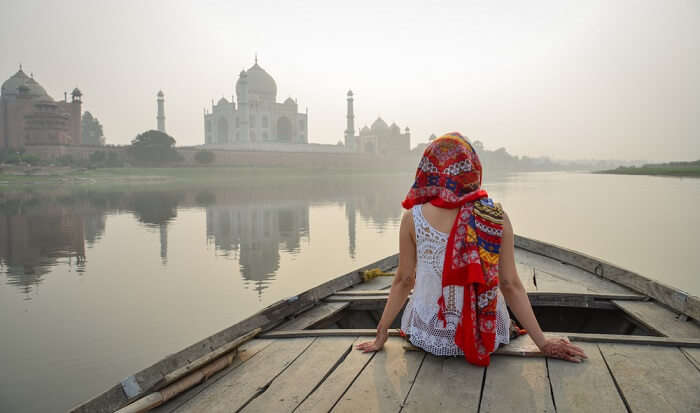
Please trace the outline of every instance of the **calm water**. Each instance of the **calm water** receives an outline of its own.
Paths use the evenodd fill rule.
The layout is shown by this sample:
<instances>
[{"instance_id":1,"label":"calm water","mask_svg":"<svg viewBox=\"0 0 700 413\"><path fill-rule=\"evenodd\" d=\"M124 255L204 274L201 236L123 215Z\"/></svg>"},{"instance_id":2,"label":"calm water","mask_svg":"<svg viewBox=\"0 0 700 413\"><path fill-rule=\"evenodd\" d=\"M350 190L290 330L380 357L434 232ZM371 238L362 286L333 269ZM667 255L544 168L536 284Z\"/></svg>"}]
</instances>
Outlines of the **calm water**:
<instances>
[{"instance_id":1,"label":"calm water","mask_svg":"<svg viewBox=\"0 0 700 413\"><path fill-rule=\"evenodd\" d=\"M356 178L274 180L229 187L110 192L102 190L32 194L0 195L0 412L64 411L159 359L232 324L278 300L298 293L330 278L396 252L400 204L411 180L409 175ZM487 191L504 205L518 233L589 253L699 295L700 255L696 254L700 240L700 179L688 179L561 173L529 173L485 178Z\"/></svg>"}]
</instances>

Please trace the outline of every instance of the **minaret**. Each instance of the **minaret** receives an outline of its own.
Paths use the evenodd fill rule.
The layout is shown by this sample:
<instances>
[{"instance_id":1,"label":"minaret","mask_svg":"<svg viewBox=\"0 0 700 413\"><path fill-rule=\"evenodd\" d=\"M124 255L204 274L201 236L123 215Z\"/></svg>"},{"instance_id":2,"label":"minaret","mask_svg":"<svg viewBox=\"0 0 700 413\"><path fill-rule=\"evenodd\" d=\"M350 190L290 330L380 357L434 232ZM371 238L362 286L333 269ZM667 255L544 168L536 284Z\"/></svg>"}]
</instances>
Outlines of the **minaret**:
<instances>
[{"instance_id":1,"label":"minaret","mask_svg":"<svg viewBox=\"0 0 700 413\"><path fill-rule=\"evenodd\" d=\"M354 104L353 93L350 89L347 93L347 124L345 132L345 145L347 150L354 151L354 138L355 134L354 125Z\"/></svg>"},{"instance_id":2,"label":"minaret","mask_svg":"<svg viewBox=\"0 0 700 413\"><path fill-rule=\"evenodd\" d=\"M238 92L238 107L240 131L240 142L250 142L249 135L249 117L250 119L248 100L248 85L247 74L245 71L241 71L239 80L240 88Z\"/></svg>"},{"instance_id":3,"label":"minaret","mask_svg":"<svg viewBox=\"0 0 700 413\"><path fill-rule=\"evenodd\" d=\"M157 130L164 133L166 132L165 127L164 101L164 95L161 89L157 95Z\"/></svg>"},{"instance_id":4,"label":"minaret","mask_svg":"<svg viewBox=\"0 0 700 413\"><path fill-rule=\"evenodd\" d=\"M82 132L82 124L81 120L82 108L82 94L80 90L76 86L71 94L72 99L71 104L71 130L72 144L79 145L83 143L81 134Z\"/></svg>"}]
</instances>

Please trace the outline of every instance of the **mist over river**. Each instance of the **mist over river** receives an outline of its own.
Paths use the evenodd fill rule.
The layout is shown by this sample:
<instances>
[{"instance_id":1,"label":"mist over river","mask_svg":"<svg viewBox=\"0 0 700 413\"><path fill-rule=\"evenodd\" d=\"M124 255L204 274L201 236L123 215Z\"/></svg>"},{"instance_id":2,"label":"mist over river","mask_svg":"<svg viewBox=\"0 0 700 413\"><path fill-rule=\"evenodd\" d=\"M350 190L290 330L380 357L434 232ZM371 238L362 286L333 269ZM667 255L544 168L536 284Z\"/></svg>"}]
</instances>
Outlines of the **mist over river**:
<instances>
[{"instance_id":1,"label":"mist over river","mask_svg":"<svg viewBox=\"0 0 700 413\"><path fill-rule=\"evenodd\" d=\"M376 176L303 178L296 180L266 178L217 187L138 188L113 190L87 187L39 192L0 193L0 412L63 411L114 385L118 381L160 359L226 327L283 298L294 295L331 278L397 252L401 202L411 183L411 175L382 175ZM485 186L491 197L503 204L517 233L592 255L700 296L700 207L700 179L549 172L485 176Z\"/></svg>"}]
</instances>

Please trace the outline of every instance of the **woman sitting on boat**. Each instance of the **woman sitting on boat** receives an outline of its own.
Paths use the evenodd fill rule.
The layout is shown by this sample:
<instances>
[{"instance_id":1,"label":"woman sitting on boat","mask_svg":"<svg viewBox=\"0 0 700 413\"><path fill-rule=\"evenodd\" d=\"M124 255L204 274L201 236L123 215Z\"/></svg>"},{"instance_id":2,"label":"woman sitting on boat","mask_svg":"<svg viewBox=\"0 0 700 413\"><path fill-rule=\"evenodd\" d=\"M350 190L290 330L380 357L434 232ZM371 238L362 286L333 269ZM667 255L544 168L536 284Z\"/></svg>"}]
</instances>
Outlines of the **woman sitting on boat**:
<instances>
[{"instance_id":1,"label":"woman sitting on boat","mask_svg":"<svg viewBox=\"0 0 700 413\"><path fill-rule=\"evenodd\" d=\"M427 147L418 166L414 183L402 204L405 210L400 227L400 247L399 264L382 317L378 325L376 340L359 344L357 348L365 352L381 350L388 337L388 330L413 288L413 293L403 313L401 329L413 345L438 356L463 356L471 363L484 366L489 364L491 353L510 340L511 323L506 303L544 355L576 362L587 357L582 349L563 339L546 338L537 322L526 292L517 274L514 253L514 232L508 217L499 204L493 202L481 187L482 167L474 148L458 133L449 133L435 140Z\"/></svg>"}]
</instances>

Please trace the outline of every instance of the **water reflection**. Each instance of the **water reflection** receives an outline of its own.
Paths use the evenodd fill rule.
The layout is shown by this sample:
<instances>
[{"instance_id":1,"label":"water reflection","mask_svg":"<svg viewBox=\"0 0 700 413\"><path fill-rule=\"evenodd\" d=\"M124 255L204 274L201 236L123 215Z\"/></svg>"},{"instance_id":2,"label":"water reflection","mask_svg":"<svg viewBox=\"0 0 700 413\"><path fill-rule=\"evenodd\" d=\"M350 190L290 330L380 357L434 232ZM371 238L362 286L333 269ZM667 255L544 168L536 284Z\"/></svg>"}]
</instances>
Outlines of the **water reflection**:
<instances>
[{"instance_id":1,"label":"water reflection","mask_svg":"<svg viewBox=\"0 0 700 413\"><path fill-rule=\"evenodd\" d=\"M309 202L295 201L283 204L255 203L239 205L217 205L206 208L206 224L207 238L213 241L217 250L227 255L234 253L241 267L241 273L245 280L253 284L256 292L261 295L269 280L279 270L280 250L296 254L300 248L302 239L309 239Z\"/></svg>"},{"instance_id":2,"label":"water reflection","mask_svg":"<svg viewBox=\"0 0 700 413\"><path fill-rule=\"evenodd\" d=\"M106 191L83 190L36 194L32 193L0 194L0 270L6 273L8 284L15 286L31 300L30 293L40 285L54 266L64 264L74 267L76 272L83 273L89 264L89 251L105 237L110 215L130 213L146 231L159 231L160 261L164 267L168 262L168 232L170 227L178 225L178 211L187 208L203 209L206 219L206 235L208 242L214 245L215 254L235 260L246 285L255 290L260 298L280 269L280 253L297 254L310 240L310 207L315 204L335 204L344 208L347 227L347 254L352 260L356 257L358 217L381 233L388 225L397 226L400 218L400 201L411 178L405 175L361 178L344 178L338 177L271 184L170 190ZM149 243L143 239L128 239L128 243ZM326 232L330 228L318 228ZM346 225L339 223L339 229Z\"/></svg>"}]
</instances>

